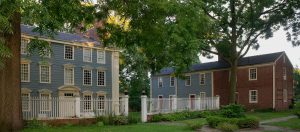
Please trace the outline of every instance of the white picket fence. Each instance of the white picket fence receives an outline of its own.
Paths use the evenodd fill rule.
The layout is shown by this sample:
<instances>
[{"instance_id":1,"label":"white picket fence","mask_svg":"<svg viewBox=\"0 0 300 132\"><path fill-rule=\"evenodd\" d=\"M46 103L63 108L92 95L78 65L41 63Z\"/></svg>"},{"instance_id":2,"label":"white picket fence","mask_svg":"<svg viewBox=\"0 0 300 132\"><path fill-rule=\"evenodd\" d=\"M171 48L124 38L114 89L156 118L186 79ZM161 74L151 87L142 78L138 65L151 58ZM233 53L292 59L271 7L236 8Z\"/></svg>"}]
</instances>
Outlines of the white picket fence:
<instances>
[{"instance_id":1,"label":"white picket fence","mask_svg":"<svg viewBox=\"0 0 300 132\"><path fill-rule=\"evenodd\" d=\"M44 120L51 119L58 119L81 118L92 118L96 116L114 114L116 110L113 109L118 109L118 114L124 114L125 110L125 103L123 99L118 100L120 101L116 101L109 99L103 99L95 98L89 99L79 98L68 98L52 97L49 99L45 99L38 97L31 97L28 99L22 99L22 109L23 119L25 120L40 119Z\"/></svg>"},{"instance_id":2,"label":"white picket fence","mask_svg":"<svg viewBox=\"0 0 300 132\"><path fill-rule=\"evenodd\" d=\"M168 113L184 111L194 111L211 110L215 110L219 109L219 97L207 97L203 98L158 98L151 98L147 99L147 115L155 114L160 113Z\"/></svg>"}]
</instances>

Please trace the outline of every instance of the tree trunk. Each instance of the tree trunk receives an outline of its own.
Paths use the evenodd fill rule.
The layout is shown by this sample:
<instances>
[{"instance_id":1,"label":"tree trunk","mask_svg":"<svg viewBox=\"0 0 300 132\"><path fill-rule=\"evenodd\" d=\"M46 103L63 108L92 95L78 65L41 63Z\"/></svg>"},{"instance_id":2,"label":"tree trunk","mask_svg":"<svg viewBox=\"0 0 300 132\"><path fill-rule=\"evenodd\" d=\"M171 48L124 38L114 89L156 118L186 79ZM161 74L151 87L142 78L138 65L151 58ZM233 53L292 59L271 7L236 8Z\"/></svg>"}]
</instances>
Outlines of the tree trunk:
<instances>
[{"instance_id":1,"label":"tree trunk","mask_svg":"<svg viewBox=\"0 0 300 132\"><path fill-rule=\"evenodd\" d=\"M230 90L229 103L231 104L236 103L236 94L235 96L237 81L237 74L238 60L234 60L231 64L230 73Z\"/></svg>"},{"instance_id":2,"label":"tree trunk","mask_svg":"<svg viewBox=\"0 0 300 132\"><path fill-rule=\"evenodd\" d=\"M20 77L20 51L21 35L20 22L21 20L19 12L15 12L13 18L12 16L11 24L13 28L13 34L5 35L5 45L11 49L13 56L4 60L4 68L0 69L0 130L4 132L9 131L19 131L23 126L22 114L21 109L21 104Z\"/></svg>"}]
</instances>

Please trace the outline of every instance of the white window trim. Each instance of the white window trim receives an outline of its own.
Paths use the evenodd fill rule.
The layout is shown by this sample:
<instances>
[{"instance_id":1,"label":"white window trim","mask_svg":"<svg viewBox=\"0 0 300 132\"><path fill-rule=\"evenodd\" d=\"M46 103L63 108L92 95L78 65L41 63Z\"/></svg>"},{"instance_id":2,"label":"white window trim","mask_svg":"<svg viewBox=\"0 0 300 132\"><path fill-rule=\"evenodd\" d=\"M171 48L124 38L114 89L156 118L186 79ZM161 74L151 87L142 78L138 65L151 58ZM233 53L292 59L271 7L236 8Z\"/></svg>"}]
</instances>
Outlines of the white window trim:
<instances>
[{"instance_id":1,"label":"white window trim","mask_svg":"<svg viewBox=\"0 0 300 132\"><path fill-rule=\"evenodd\" d=\"M283 89L283 102L286 102L284 103L288 102L288 90L287 89Z\"/></svg>"},{"instance_id":2,"label":"white window trim","mask_svg":"<svg viewBox=\"0 0 300 132\"><path fill-rule=\"evenodd\" d=\"M255 80L257 80L257 76L258 72L257 73L257 68L253 68L249 68L248 72L248 76L250 81ZM255 76L256 74L255 79L251 79L251 72L250 71L252 70L255 69L256 72Z\"/></svg>"},{"instance_id":3,"label":"white window trim","mask_svg":"<svg viewBox=\"0 0 300 132\"><path fill-rule=\"evenodd\" d=\"M88 100L84 99L86 95L87 96L90 96L90 101L89 99L90 105L91 105L90 109L84 109L85 105L84 102L83 103L83 108L84 112L91 112L92 109L93 111L93 99L92 94L88 94L87 93L83 94L83 102L84 100L85 101L89 101Z\"/></svg>"},{"instance_id":4,"label":"white window trim","mask_svg":"<svg viewBox=\"0 0 300 132\"><path fill-rule=\"evenodd\" d=\"M164 86L163 83L163 77L162 77L158 77L158 88L161 88ZM160 78L161 78L162 82L161 80L162 84L161 87L160 87L159 83L160 85Z\"/></svg>"},{"instance_id":5,"label":"white window trim","mask_svg":"<svg viewBox=\"0 0 300 132\"><path fill-rule=\"evenodd\" d=\"M199 80L200 85L206 85L205 84L206 80L206 74L204 73L200 73ZM204 83L202 84L201 82L201 78L203 74L204 76L203 75L204 81Z\"/></svg>"},{"instance_id":6,"label":"white window trim","mask_svg":"<svg viewBox=\"0 0 300 132\"><path fill-rule=\"evenodd\" d=\"M65 67L64 70L64 84L67 85L74 85L75 84L74 75L74 71L75 71L74 67ZM66 68L72 68L73 70L73 75L72 73L73 76L72 77L73 83L71 84L66 83Z\"/></svg>"},{"instance_id":7,"label":"white window trim","mask_svg":"<svg viewBox=\"0 0 300 132\"><path fill-rule=\"evenodd\" d=\"M49 65L41 65L39 66L40 70L40 83L51 83L51 66ZM41 76L42 78L41 73L41 66L49 66L49 82L42 82L42 79Z\"/></svg>"},{"instance_id":8,"label":"white window trim","mask_svg":"<svg viewBox=\"0 0 300 132\"><path fill-rule=\"evenodd\" d=\"M83 47L83 62L92 62L93 57L92 54L93 49L91 48L87 48ZM90 54L91 60L90 61L86 60L85 61L84 55L85 57L85 49L89 49L90 50Z\"/></svg>"},{"instance_id":9,"label":"white window trim","mask_svg":"<svg viewBox=\"0 0 300 132\"><path fill-rule=\"evenodd\" d=\"M96 60L97 58L97 63L101 64L105 64L106 62L106 54L105 50L97 50L97 55ZM103 62L99 62L98 55L99 57L99 51L102 51L103 53Z\"/></svg>"},{"instance_id":10,"label":"white window trim","mask_svg":"<svg viewBox=\"0 0 300 132\"><path fill-rule=\"evenodd\" d=\"M39 93L40 100L41 99L42 99L41 96L41 94L48 94L49 96L49 102L48 103L49 107L48 108L50 109L46 110L42 110L41 107L42 109L42 103L40 103L40 107L40 111L51 111L52 107L51 98L51 93ZM41 101L42 101L42 100L41 100Z\"/></svg>"},{"instance_id":11,"label":"white window trim","mask_svg":"<svg viewBox=\"0 0 300 132\"><path fill-rule=\"evenodd\" d=\"M22 93L21 91L21 96L22 98L22 94L28 94L28 102L29 100L28 105L28 109L24 110L23 107L21 107L22 111L26 112L30 112L31 110L31 94L29 93ZM22 101L22 100L21 99L21 101Z\"/></svg>"},{"instance_id":12,"label":"white window trim","mask_svg":"<svg viewBox=\"0 0 300 132\"><path fill-rule=\"evenodd\" d=\"M106 86L106 71L102 70L97 70L97 86ZM99 79L98 71L99 72L104 72L104 85L99 85L98 81Z\"/></svg>"},{"instance_id":13,"label":"white window trim","mask_svg":"<svg viewBox=\"0 0 300 132\"><path fill-rule=\"evenodd\" d=\"M283 67L283 80L287 80L287 74L286 67Z\"/></svg>"},{"instance_id":14,"label":"white window trim","mask_svg":"<svg viewBox=\"0 0 300 132\"><path fill-rule=\"evenodd\" d=\"M204 94L204 98L206 98L206 92L200 92L199 97L202 98L201 95Z\"/></svg>"},{"instance_id":15,"label":"white window trim","mask_svg":"<svg viewBox=\"0 0 300 132\"><path fill-rule=\"evenodd\" d=\"M175 77L170 76L170 87L175 87ZM171 86L172 82L171 84L171 78L174 78L174 84L172 85Z\"/></svg>"},{"instance_id":16,"label":"white window trim","mask_svg":"<svg viewBox=\"0 0 300 132\"><path fill-rule=\"evenodd\" d=\"M30 63L20 63L23 64L27 64L28 66L28 80L21 80L21 82L30 82L31 79L30 78L31 74L29 73L31 73L30 68L31 70L30 66Z\"/></svg>"},{"instance_id":17,"label":"white window trim","mask_svg":"<svg viewBox=\"0 0 300 132\"><path fill-rule=\"evenodd\" d=\"M64 59L67 60L74 60L75 56L74 55L75 49L74 51L74 46L66 45L64 45ZM66 48L66 46L72 47L72 59L70 59L66 58L65 54Z\"/></svg>"},{"instance_id":18,"label":"white window trim","mask_svg":"<svg viewBox=\"0 0 300 132\"><path fill-rule=\"evenodd\" d=\"M22 44L22 40L28 41L26 45L25 51L26 50L25 52L27 53L23 53L21 50L21 47L20 50L20 54L23 55L27 55L28 53L27 49L29 42L30 44L30 39L22 38L21 37L21 42ZM21 46L22 46L22 45L21 44Z\"/></svg>"},{"instance_id":19,"label":"white window trim","mask_svg":"<svg viewBox=\"0 0 300 132\"><path fill-rule=\"evenodd\" d=\"M106 95L97 95L97 98L99 104L100 102L100 100L99 96L103 96L104 97L103 102L103 109L99 109L99 105L98 103L97 106L97 110L104 110L105 109Z\"/></svg>"},{"instance_id":20,"label":"white window trim","mask_svg":"<svg viewBox=\"0 0 300 132\"><path fill-rule=\"evenodd\" d=\"M258 103L258 90L249 90L249 103ZM251 93L252 91L256 91L256 101L252 101L251 98Z\"/></svg>"},{"instance_id":21,"label":"white window trim","mask_svg":"<svg viewBox=\"0 0 300 132\"><path fill-rule=\"evenodd\" d=\"M83 76L82 80L83 82L81 83L85 86L92 86L93 82L92 84L93 80L92 82L93 79L92 74L93 76L92 71L92 69L83 69L82 72L83 73L82 76ZM84 84L84 75L85 77L84 72L86 70L90 71L91 75L91 84Z\"/></svg>"},{"instance_id":22,"label":"white window trim","mask_svg":"<svg viewBox=\"0 0 300 132\"><path fill-rule=\"evenodd\" d=\"M185 76L190 78L190 84L188 85L187 83L187 79L185 79L185 86L187 86L191 86L192 84L192 80L191 75L185 75Z\"/></svg>"}]
</instances>

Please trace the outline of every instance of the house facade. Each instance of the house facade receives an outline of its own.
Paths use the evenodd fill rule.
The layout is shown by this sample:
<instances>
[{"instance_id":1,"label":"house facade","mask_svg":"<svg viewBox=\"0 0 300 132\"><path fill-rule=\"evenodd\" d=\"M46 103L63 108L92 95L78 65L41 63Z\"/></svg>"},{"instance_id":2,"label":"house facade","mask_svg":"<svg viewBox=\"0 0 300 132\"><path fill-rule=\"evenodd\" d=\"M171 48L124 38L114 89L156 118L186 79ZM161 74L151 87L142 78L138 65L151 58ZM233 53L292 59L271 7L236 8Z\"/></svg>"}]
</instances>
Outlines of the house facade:
<instances>
[{"instance_id":1,"label":"house facade","mask_svg":"<svg viewBox=\"0 0 300 132\"><path fill-rule=\"evenodd\" d=\"M293 97L293 66L284 52L274 53L247 57L240 59L238 66L237 79L237 88L236 95L237 103L244 105L248 109L274 109L279 110L288 109L289 106ZM185 79L179 79L172 77L173 69L169 68L162 69L160 73L151 76L151 98L169 98L170 96L181 98L190 98L220 96L220 105L225 105L229 104L229 77L230 75L229 66L225 61L219 60L220 61L192 65L189 71L184 73ZM175 87L170 87L172 80L175 80Z\"/></svg>"},{"instance_id":2,"label":"house facade","mask_svg":"<svg viewBox=\"0 0 300 132\"><path fill-rule=\"evenodd\" d=\"M75 97L80 97L86 100L91 100L95 98L102 100L111 99L109 100L114 100L112 106L118 106L119 94L119 50L112 48L105 48L98 42L88 38L79 35L66 33L59 33L51 39L47 37L39 35L39 33L33 32L34 27L25 25L21 25L22 38L21 43L21 94L23 99L29 99L32 97L39 97L43 99L50 99L53 97L65 98L70 99L75 99ZM29 55L27 48L28 43L36 37L47 42L53 51L42 58L37 52ZM31 105L29 102L22 102L23 111L30 111ZM86 102L83 109L93 109L90 103ZM118 107L114 107L115 111L118 111ZM54 104L47 103L47 105L52 105ZM100 108L104 107L102 104ZM52 107L46 107L50 109Z\"/></svg>"}]
</instances>

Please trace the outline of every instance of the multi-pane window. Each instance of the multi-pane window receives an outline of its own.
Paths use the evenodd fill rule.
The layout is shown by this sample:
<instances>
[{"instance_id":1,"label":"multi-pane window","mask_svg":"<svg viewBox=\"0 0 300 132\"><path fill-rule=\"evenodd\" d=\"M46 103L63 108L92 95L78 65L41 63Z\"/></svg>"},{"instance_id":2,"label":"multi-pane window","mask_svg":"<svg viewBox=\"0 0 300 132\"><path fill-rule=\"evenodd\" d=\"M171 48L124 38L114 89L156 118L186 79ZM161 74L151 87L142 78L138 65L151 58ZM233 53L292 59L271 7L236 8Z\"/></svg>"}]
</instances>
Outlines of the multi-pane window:
<instances>
[{"instance_id":1,"label":"multi-pane window","mask_svg":"<svg viewBox=\"0 0 300 132\"><path fill-rule=\"evenodd\" d=\"M25 54L29 53L27 51L27 46L29 42L29 40L27 39L21 39L21 50L20 48L21 54L27 55Z\"/></svg>"},{"instance_id":2,"label":"multi-pane window","mask_svg":"<svg viewBox=\"0 0 300 132\"><path fill-rule=\"evenodd\" d=\"M175 85L175 77L170 77L170 87L174 87Z\"/></svg>"},{"instance_id":3,"label":"multi-pane window","mask_svg":"<svg viewBox=\"0 0 300 132\"><path fill-rule=\"evenodd\" d=\"M30 94L28 93L23 93L21 94L22 102L22 111L29 111L30 109Z\"/></svg>"},{"instance_id":4,"label":"multi-pane window","mask_svg":"<svg viewBox=\"0 0 300 132\"><path fill-rule=\"evenodd\" d=\"M97 85L100 86L105 86L105 71L98 71L97 74Z\"/></svg>"},{"instance_id":5,"label":"multi-pane window","mask_svg":"<svg viewBox=\"0 0 300 132\"><path fill-rule=\"evenodd\" d=\"M105 64L105 51L103 50L97 50L97 63L104 64Z\"/></svg>"},{"instance_id":6,"label":"multi-pane window","mask_svg":"<svg viewBox=\"0 0 300 132\"><path fill-rule=\"evenodd\" d=\"M206 98L206 93L204 92L200 92L200 98L202 99Z\"/></svg>"},{"instance_id":7,"label":"multi-pane window","mask_svg":"<svg viewBox=\"0 0 300 132\"><path fill-rule=\"evenodd\" d=\"M92 70L90 70L84 69L83 72L83 85L92 85Z\"/></svg>"},{"instance_id":8,"label":"multi-pane window","mask_svg":"<svg viewBox=\"0 0 300 132\"><path fill-rule=\"evenodd\" d=\"M163 78L162 77L158 77L158 86L159 88L163 87Z\"/></svg>"},{"instance_id":9,"label":"multi-pane window","mask_svg":"<svg viewBox=\"0 0 300 132\"><path fill-rule=\"evenodd\" d=\"M84 106L84 110L87 111L92 109L91 100L91 95L84 95L84 104L83 102Z\"/></svg>"},{"instance_id":10,"label":"multi-pane window","mask_svg":"<svg viewBox=\"0 0 300 132\"><path fill-rule=\"evenodd\" d=\"M74 47L73 46L69 46L65 45L65 59L72 60L74 59Z\"/></svg>"},{"instance_id":11,"label":"multi-pane window","mask_svg":"<svg viewBox=\"0 0 300 132\"><path fill-rule=\"evenodd\" d=\"M41 93L40 96L41 100L40 107L41 111L49 111L50 109L50 103L51 105L50 100L50 94L46 93Z\"/></svg>"},{"instance_id":12,"label":"multi-pane window","mask_svg":"<svg viewBox=\"0 0 300 132\"><path fill-rule=\"evenodd\" d=\"M64 75L64 81L66 85L74 85L74 68L65 68Z\"/></svg>"},{"instance_id":13,"label":"multi-pane window","mask_svg":"<svg viewBox=\"0 0 300 132\"><path fill-rule=\"evenodd\" d=\"M104 106L105 96L98 96L98 108L97 106L98 110L104 110Z\"/></svg>"},{"instance_id":14,"label":"multi-pane window","mask_svg":"<svg viewBox=\"0 0 300 132\"><path fill-rule=\"evenodd\" d=\"M83 48L83 61L86 62L92 62L92 49L90 48Z\"/></svg>"},{"instance_id":15,"label":"multi-pane window","mask_svg":"<svg viewBox=\"0 0 300 132\"><path fill-rule=\"evenodd\" d=\"M186 77L185 82L186 87L187 86L191 86L191 76L190 75L186 75L188 76L184 76Z\"/></svg>"},{"instance_id":16,"label":"multi-pane window","mask_svg":"<svg viewBox=\"0 0 300 132\"><path fill-rule=\"evenodd\" d=\"M40 65L40 83L50 83L51 81L51 69L49 65Z\"/></svg>"},{"instance_id":17,"label":"multi-pane window","mask_svg":"<svg viewBox=\"0 0 300 132\"><path fill-rule=\"evenodd\" d=\"M288 98L288 94L287 89L283 89L283 101L286 102L287 102Z\"/></svg>"},{"instance_id":18,"label":"multi-pane window","mask_svg":"<svg viewBox=\"0 0 300 132\"><path fill-rule=\"evenodd\" d=\"M250 68L249 71L249 80L257 80L257 69L255 68Z\"/></svg>"},{"instance_id":19,"label":"multi-pane window","mask_svg":"<svg viewBox=\"0 0 300 132\"><path fill-rule=\"evenodd\" d=\"M258 101L258 91L256 90L249 90L249 103L257 103Z\"/></svg>"},{"instance_id":20,"label":"multi-pane window","mask_svg":"<svg viewBox=\"0 0 300 132\"><path fill-rule=\"evenodd\" d=\"M21 66L21 82L29 82L30 80L30 64L26 63L22 63Z\"/></svg>"},{"instance_id":21,"label":"multi-pane window","mask_svg":"<svg viewBox=\"0 0 300 132\"><path fill-rule=\"evenodd\" d=\"M286 72L286 67L283 67L283 79L286 80L287 79Z\"/></svg>"},{"instance_id":22,"label":"multi-pane window","mask_svg":"<svg viewBox=\"0 0 300 132\"><path fill-rule=\"evenodd\" d=\"M202 73L200 75L200 85L204 85L205 83L205 75L206 74Z\"/></svg>"}]
</instances>

